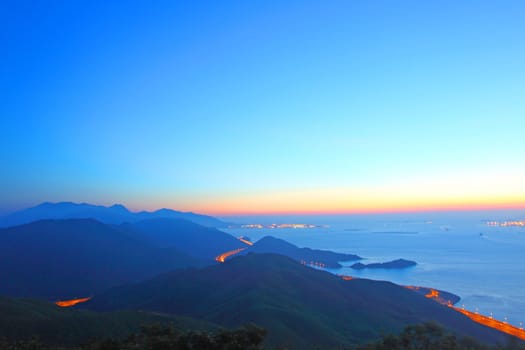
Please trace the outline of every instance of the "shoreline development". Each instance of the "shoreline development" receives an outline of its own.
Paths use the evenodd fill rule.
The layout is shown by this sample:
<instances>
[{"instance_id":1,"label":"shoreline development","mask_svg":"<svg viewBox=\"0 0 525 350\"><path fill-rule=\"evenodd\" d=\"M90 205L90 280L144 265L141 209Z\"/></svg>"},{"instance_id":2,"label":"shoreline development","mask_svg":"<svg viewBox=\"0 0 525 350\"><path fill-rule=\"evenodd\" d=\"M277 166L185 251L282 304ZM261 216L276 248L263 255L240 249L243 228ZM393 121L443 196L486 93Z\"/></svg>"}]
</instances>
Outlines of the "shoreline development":
<instances>
[{"instance_id":1,"label":"shoreline development","mask_svg":"<svg viewBox=\"0 0 525 350\"><path fill-rule=\"evenodd\" d=\"M427 298L439 303L465 315L475 322L488 327L495 329L523 340L525 340L525 330L521 327L517 327L510 324L505 321L500 321L495 319L491 316L487 316L461 308L454 306L454 302L451 298L443 297L442 294L447 294L452 295L454 294L439 291L435 289L427 287L411 286L403 286L406 288L412 290L417 293L422 293ZM247 248L240 248L235 250L229 251L221 254L215 258L216 262L225 263L226 259L246 249ZM352 281L358 278L347 275L341 275L341 278L346 281ZM315 265L313 268L325 270L322 265ZM308 264L303 263L306 267Z\"/></svg>"}]
</instances>

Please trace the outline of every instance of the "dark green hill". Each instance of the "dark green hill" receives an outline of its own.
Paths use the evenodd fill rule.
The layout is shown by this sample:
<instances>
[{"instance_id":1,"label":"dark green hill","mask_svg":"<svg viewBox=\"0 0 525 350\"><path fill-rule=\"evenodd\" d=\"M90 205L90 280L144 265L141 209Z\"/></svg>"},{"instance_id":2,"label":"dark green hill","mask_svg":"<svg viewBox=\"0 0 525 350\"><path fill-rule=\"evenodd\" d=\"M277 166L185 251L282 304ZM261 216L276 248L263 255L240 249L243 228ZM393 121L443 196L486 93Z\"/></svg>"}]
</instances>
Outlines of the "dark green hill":
<instances>
[{"instance_id":1,"label":"dark green hill","mask_svg":"<svg viewBox=\"0 0 525 350\"><path fill-rule=\"evenodd\" d=\"M173 219L148 219L136 223L120 225L123 229L134 232L136 236L160 248L174 248L191 255L213 262L215 257L225 252L247 246L231 235L213 228L201 226L187 220Z\"/></svg>"},{"instance_id":2,"label":"dark green hill","mask_svg":"<svg viewBox=\"0 0 525 350\"><path fill-rule=\"evenodd\" d=\"M179 251L174 248L162 249L148 245L134 237L128 232L101 223L91 219L73 219L69 220L45 220L0 230L0 294L21 297L40 297L52 300L60 298L68 299L93 295L111 287L152 277L157 274L179 268L206 265L201 260Z\"/></svg>"},{"instance_id":3,"label":"dark green hill","mask_svg":"<svg viewBox=\"0 0 525 350\"><path fill-rule=\"evenodd\" d=\"M118 339L138 330L141 325L154 324L173 325L176 329L201 330L215 330L219 328L209 323L185 317L168 316L136 311L122 311L107 313L99 313L71 308L67 309L59 308L53 304L43 301L0 297L0 338L4 337L8 339L23 340L36 336L44 342L54 344L78 344L94 337L103 338L109 337Z\"/></svg>"},{"instance_id":4,"label":"dark green hill","mask_svg":"<svg viewBox=\"0 0 525 350\"><path fill-rule=\"evenodd\" d=\"M94 298L89 306L97 310L113 310L126 309L147 310L191 316L232 328L250 321L268 329L268 344L288 345L295 348L330 347L367 342L379 338L381 334L401 331L405 325L433 320L462 335L469 335L488 342L502 341L505 337L500 333L476 324L463 315L407 289L388 282L381 282L361 279L346 281L329 273L306 267L286 257L266 254L251 254L231 259L224 264L216 265L199 270L174 271L135 285L116 288Z\"/></svg>"},{"instance_id":5,"label":"dark green hill","mask_svg":"<svg viewBox=\"0 0 525 350\"><path fill-rule=\"evenodd\" d=\"M305 248L300 248L284 240L270 236L266 236L256 242L253 246L246 250L246 252L261 253L268 253L284 255L307 265L314 265L331 268L338 268L342 266L338 263L341 261L353 261L362 259L361 257L351 254L338 253L330 251Z\"/></svg>"}]
</instances>

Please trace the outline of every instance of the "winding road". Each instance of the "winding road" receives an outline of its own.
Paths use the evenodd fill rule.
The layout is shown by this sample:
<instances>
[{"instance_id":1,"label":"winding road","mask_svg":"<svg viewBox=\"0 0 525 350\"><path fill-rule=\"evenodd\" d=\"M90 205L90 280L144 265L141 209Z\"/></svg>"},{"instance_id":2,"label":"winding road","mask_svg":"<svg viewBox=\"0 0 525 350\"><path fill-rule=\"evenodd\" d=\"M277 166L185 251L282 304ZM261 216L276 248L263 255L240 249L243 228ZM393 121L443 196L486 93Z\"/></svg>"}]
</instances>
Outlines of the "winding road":
<instances>
[{"instance_id":1,"label":"winding road","mask_svg":"<svg viewBox=\"0 0 525 350\"><path fill-rule=\"evenodd\" d=\"M55 302L56 305L60 307L70 307L78 304L81 303L89 301L92 298L90 297L85 297L87 298L82 298L69 300L59 301Z\"/></svg>"},{"instance_id":2,"label":"winding road","mask_svg":"<svg viewBox=\"0 0 525 350\"><path fill-rule=\"evenodd\" d=\"M448 306L453 309L465 315L474 321L485 326L496 329L502 332L512 335L521 339L521 340L525 340L525 330L509 324L492 318L492 317L481 315L478 313L473 312L450 305Z\"/></svg>"},{"instance_id":3,"label":"winding road","mask_svg":"<svg viewBox=\"0 0 525 350\"><path fill-rule=\"evenodd\" d=\"M521 327L517 327L502 321L497 320L490 316L485 316L478 313L469 311L462 308L455 307L450 301L441 298L439 291L431 288L411 286L404 286L407 288L416 291L422 288L428 289L430 291L424 296L433 300L467 316L473 321L483 325L511 335L525 341L525 330ZM90 297L60 301L55 302L56 305L60 307L70 307L88 301L92 298ZM239 248L234 250L228 251L219 255L215 259L217 262L224 263L229 257L239 253L248 248ZM355 277L346 275L339 275L343 280L350 281L355 279ZM242 242L250 246L254 244L242 237L237 238Z\"/></svg>"},{"instance_id":4,"label":"winding road","mask_svg":"<svg viewBox=\"0 0 525 350\"><path fill-rule=\"evenodd\" d=\"M223 253L217 256L215 259L217 262L224 263L227 258L233 255L237 254L242 251L246 249L247 248L239 248L237 249Z\"/></svg>"}]
</instances>

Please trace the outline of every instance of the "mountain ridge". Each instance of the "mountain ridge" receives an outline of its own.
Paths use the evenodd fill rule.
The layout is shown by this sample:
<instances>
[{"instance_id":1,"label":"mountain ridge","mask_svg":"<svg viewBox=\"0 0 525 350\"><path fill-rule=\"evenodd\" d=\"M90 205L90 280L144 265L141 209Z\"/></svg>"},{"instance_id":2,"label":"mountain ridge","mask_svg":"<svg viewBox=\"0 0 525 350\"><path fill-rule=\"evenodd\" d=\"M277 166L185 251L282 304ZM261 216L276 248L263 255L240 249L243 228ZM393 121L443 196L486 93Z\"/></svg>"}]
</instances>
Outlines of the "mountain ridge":
<instances>
[{"instance_id":1,"label":"mountain ridge","mask_svg":"<svg viewBox=\"0 0 525 350\"><path fill-rule=\"evenodd\" d=\"M201 319L227 327L233 327L248 322L255 323L269 330L267 340L270 345L286 346L294 348L332 347L354 345L377 339L381 334L400 331L405 325L435 320L461 335L468 335L493 343L504 340L505 336L498 332L476 324L466 317L417 293L389 282L358 279L347 281L327 272L309 268L287 257L271 254L250 254L232 258L221 264L199 269L173 271L136 284L114 288L93 298L88 307L98 311L112 311L121 309L154 311L178 314Z\"/></svg>"},{"instance_id":2,"label":"mountain ridge","mask_svg":"<svg viewBox=\"0 0 525 350\"><path fill-rule=\"evenodd\" d=\"M343 266L338 262L345 261L354 261L364 259L356 254L338 253L332 251L307 248L301 248L285 240L271 236L264 236L243 252L242 255L253 253L260 253L279 254L289 257L306 265L319 266L317 267L339 268Z\"/></svg>"},{"instance_id":3,"label":"mountain ridge","mask_svg":"<svg viewBox=\"0 0 525 350\"><path fill-rule=\"evenodd\" d=\"M204 266L210 262L187 254L174 248L159 248L146 244L144 240L125 230L102 223L94 219L67 219L65 220L40 220L27 224L0 229L0 281L6 281L0 284L0 294L22 297L38 297L50 300L61 298L65 299L91 295L120 284L134 282L172 269Z\"/></svg>"},{"instance_id":4,"label":"mountain ridge","mask_svg":"<svg viewBox=\"0 0 525 350\"><path fill-rule=\"evenodd\" d=\"M207 227L225 227L229 224L211 216L189 212L178 211L166 208L162 208L151 212L146 211L132 212L121 204L114 204L110 206L96 205L85 203L63 202L44 202L35 206L28 208L0 217L0 227L9 227L24 224L43 219L69 219L92 218L107 224L120 224L128 222L136 222L147 219L156 218L170 218L185 219Z\"/></svg>"},{"instance_id":5,"label":"mountain ridge","mask_svg":"<svg viewBox=\"0 0 525 350\"><path fill-rule=\"evenodd\" d=\"M209 261L214 261L217 256L226 251L232 250L245 246L242 242L233 236L229 234L212 227L206 227L184 219L170 218L150 218L133 223L120 225L119 227L134 233L135 237L139 238L150 244L159 248L175 248L190 255Z\"/></svg>"}]
</instances>

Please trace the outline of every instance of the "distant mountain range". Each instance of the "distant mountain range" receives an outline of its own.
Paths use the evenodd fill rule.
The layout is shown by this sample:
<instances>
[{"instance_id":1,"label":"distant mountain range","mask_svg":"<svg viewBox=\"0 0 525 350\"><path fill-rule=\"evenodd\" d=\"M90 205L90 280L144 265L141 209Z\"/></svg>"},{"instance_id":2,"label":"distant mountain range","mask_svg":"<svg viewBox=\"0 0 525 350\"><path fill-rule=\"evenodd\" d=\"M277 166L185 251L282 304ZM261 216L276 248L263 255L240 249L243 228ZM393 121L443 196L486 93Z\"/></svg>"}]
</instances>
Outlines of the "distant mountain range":
<instances>
[{"instance_id":1,"label":"distant mountain range","mask_svg":"<svg viewBox=\"0 0 525 350\"><path fill-rule=\"evenodd\" d=\"M118 287L96 296L85 306L97 311L131 310L145 310L192 317L228 327L234 327L251 321L268 329L268 345L280 345L295 349L328 348L361 343L376 339L382 334L400 331L405 325L435 320L458 334L471 336L487 342L504 341L505 336L498 332L476 324L463 315L410 290L391 283L361 279L346 281L330 273L309 268L287 257L269 254L251 254L233 258L225 263L191 271L187 270L174 271L137 284Z\"/></svg>"},{"instance_id":2,"label":"distant mountain range","mask_svg":"<svg viewBox=\"0 0 525 350\"><path fill-rule=\"evenodd\" d=\"M135 282L152 277L157 274L180 268L201 267L215 263L215 258L222 253L245 247L247 245L231 235L210 227L205 227L186 220L160 218L116 225L105 224L93 219L40 220L26 224L0 229L0 280L6 282L0 284L0 294L22 297L37 297L52 300L90 296L117 285ZM283 240L271 237L265 237L249 247L249 251L257 253L275 253L288 256L298 261L322 263L328 266L336 266L340 260L357 260L359 256L297 247Z\"/></svg>"},{"instance_id":3,"label":"distant mountain range","mask_svg":"<svg viewBox=\"0 0 525 350\"><path fill-rule=\"evenodd\" d=\"M151 212L144 211L138 212L132 212L122 205L117 204L109 207L94 205L83 203L79 204L70 202L66 202L52 203L46 202L36 206L22 210L0 218L0 227L6 227L24 224L43 219L74 219L91 218L107 224L114 224L131 223L143 220L161 218L182 219L190 221L206 227L227 227L229 224L213 217L189 212L182 212L169 209L162 209Z\"/></svg>"}]
</instances>

